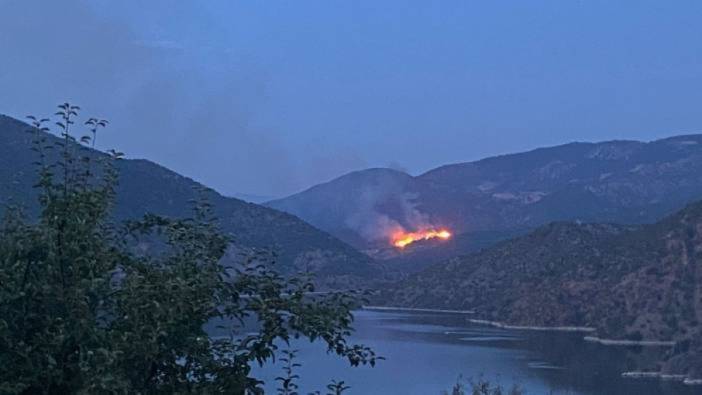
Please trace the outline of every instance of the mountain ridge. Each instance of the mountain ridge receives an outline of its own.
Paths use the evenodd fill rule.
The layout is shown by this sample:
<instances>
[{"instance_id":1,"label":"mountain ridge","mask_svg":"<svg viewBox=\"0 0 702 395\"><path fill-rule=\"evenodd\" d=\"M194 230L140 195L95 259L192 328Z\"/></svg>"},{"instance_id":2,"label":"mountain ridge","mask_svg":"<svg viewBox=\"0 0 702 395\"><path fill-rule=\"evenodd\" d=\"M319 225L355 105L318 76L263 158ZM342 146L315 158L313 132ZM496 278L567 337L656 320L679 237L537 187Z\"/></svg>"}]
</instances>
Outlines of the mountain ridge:
<instances>
[{"instance_id":1,"label":"mountain ridge","mask_svg":"<svg viewBox=\"0 0 702 395\"><path fill-rule=\"evenodd\" d=\"M381 229L387 223L413 230L419 217L424 225L448 227L457 235L484 232L503 233L506 237L520 230L531 229L552 221L577 220L590 222L650 223L697 199L702 198L702 134L687 134L644 142L629 140L614 140L602 142L577 142L486 158L475 161L444 165L415 176L389 169L373 169L353 172L288 197L267 202L267 206L294 214L362 250L388 247L388 236L381 231L374 234L367 229ZM476 247L467 247L458 253L470 253Z\"/></svg>"},{"instance_id":2,"label":"mountain ridge","mask_svg":"<svg viewBox=\"0 0 702 395\"><path fill-rule=\"evenodd\" d=\"M377 276L382 270L371 259L330 235L316 228L293 215L223 195L165 167L145 159L124 159L116 162L120 173L114 216L119 220L139 217L148 212L175 217L186 217L191 215L191 201L197 197L196 189L205 188L216 213L222 230L231 235L237 244L246 248L274 248L279 254L278 268L286 274L311 269L326 279L320 281L335 287L347 287L363 283L366 276ZM37 211L36 192L33 187L35 170L32 165L36 154L31 151L32 135L26 131L33 129L25 123L7 116L0 115L0 181L0 205L22 203L31 213ZM105 154L85 148L87 153L96 156ZM56 142L56 136L48 134L47 138Z\"/></svg>"}]
</instances>

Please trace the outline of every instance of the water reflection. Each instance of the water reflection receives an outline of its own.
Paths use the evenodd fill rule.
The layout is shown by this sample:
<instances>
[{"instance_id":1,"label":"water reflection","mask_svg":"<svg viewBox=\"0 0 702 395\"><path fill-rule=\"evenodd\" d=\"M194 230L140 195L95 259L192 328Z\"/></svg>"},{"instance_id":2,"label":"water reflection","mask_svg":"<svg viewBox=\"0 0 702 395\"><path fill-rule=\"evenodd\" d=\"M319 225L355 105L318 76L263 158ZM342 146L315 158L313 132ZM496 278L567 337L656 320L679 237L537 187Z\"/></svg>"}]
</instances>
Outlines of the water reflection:
<instances>
[{"instance_id":1,"label":"water reflection","mask_svg":"<svg viewBox=\"0 0 702 395\"><path fill-rule=\"evenodd\" d=\"M515 331L478 326L467 323L465 315L445 314L360 311L356 314L356 332L352 339L371 346L387 359L374 368L366 367L350 369L345 361L325 354L323 346L299 341L291 346L300 350L301 394L324 389L331 379L343 380L351 386L350 394L437 394L447 389L461 376L466 378L482 376L507 386L517 382L531 394L595 394L688 395L700 390L672 382L622 379L620 373L654 360L663 352L659 349L623 348L605 347L582 341L582 334L566 333ZM274 393L274 380L281 372L279 364L270 364L256 370L258 377L269 383L266 393Z\"/></svg>"}]
</instances>

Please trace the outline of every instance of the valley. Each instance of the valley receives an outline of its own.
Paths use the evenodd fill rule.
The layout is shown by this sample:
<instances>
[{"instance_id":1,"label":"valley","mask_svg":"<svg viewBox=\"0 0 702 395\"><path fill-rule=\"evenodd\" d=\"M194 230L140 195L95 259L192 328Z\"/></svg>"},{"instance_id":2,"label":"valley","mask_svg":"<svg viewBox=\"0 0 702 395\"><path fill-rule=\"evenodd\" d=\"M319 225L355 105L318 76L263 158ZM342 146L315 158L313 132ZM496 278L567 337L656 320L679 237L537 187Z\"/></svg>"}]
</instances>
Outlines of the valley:
<instances>
[{"instance_id":1,"label":"valley","mask_svg":"<svg viewBox=\"0 0 702 395\"><path fill-rule=\"evenodd\" d=\"M0 0L0 395L128 394L347 395L702 395L702 39L702 1L387 1Z\"/></svg>"},{"instance_id":2,"label":"valley","mask_svg":"<svg viewBox=\"0 0 702 395\"><path fill-rule=\"evenodd\" d=\"M232 244L222 264L235 267L242 254L262 248L272 249L279 259L275 267L286 275L304 271L315 275L319 290L362 288L374 289L371 304L423 310L472 311L471 321L517 328L593 328L588 338L598 343L634 346L663 345L668 349L658 362L641 368L686 379L691 383L702 376L702 288L702 203L692 203L676 213L676 209L702 196L702 136L680 136L647 143L632 142L578 143L442 167L416 177L392 170L374 169L350 174L290 197L260 205L229 198L151 162L130 159L119 162L120 180L114 219L132 219L149 212L175 217L186 215L198 189L205 191L223 230L231 236ZM23 175L31 173L31 144L37 135L26 123L0 116L0 132L3 137L0 200L7 204L23 203L31 214L35 210L33 184ZM97 158L103 153L86 151Z\"/></svg>"}]
</instances>

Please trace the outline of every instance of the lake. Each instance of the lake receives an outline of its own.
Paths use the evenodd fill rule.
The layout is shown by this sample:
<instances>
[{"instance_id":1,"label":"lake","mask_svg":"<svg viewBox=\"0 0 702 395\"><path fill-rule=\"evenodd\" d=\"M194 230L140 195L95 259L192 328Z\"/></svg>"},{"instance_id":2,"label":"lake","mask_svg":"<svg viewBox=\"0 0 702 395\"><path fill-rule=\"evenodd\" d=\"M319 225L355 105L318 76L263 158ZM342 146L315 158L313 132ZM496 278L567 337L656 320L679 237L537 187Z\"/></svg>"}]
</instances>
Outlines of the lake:
<instances>
[{"instance_id":1,"label":"lake","mask_svg":"<svg viewBox=\"0 0 702 395\"><path fill-rule=\"evenodd\" d=\"M351 368L346 361L326 353L322 345L299 341L292 344L291 348L299 349L298 360L302 365L296 372L302 377L299 382L301 394L323 389L333 379L342 380L352 388L345 393L369 395L373 394L432 395L448 389L462 377L464 382L481 377L508 387L517 382L529 394L631 394L642 395L655 394L686 395L702 392L702 388L655 380L637 380L621 378L620 372L632 369L634 361L652 360L663 353L663 349L609 347L583 342L583 334L554 332L516 331L469 324L466 315L442 313L415 313L363 310L356 312L355 333L351 340L369 345L380 355L386 358L374 367ZM281 362L255 369L256 377L267 382L266 393L275 393L275 377L282 375Z\"/></svg>"}]
</instances>

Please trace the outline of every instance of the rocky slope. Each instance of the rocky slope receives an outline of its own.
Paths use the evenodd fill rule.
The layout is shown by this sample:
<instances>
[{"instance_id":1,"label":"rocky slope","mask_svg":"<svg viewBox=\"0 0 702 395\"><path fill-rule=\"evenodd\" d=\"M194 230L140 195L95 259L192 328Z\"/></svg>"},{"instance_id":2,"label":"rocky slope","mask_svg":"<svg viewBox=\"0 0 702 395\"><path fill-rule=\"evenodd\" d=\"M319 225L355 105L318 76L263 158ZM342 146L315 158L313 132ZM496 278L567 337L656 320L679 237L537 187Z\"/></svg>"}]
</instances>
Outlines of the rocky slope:
<instances>
[{"instance_id":1,"label":"rocky slope","mask_svg":"<svg viewBox=\"0 0 702 395\"><path fill-rule=\"evenodd\" d=\"M661 368L665 371L686 374L702 379L702 345L700 329L702 322L702 202L691 205L658 223L633 227L604 224L554 223L541 227L527 235L503 242L475 254L454 259L416 274L393 286L385 288L378 299L386 304L414 307L475 310L477 318L530 326L583 326L596 328L595 336L610 339L673 341L677 344Z\"/></svg>"},{"instance_id":2,"label":"rocky slope","mask_svg":"<svg viewBox=\"0 0 702 395\"><path fill-rule=\"evenodd\" d=\"M416 177L390 169L373 169L352 173L292 196L266 203L271 207L294 214L361 249L376 249L387 244L387 226L398 224L410 230L424 224L450 227L456 235L465 234L467 239L485 232L506 236L554 221L582 220L588 222L650 223L702 197L702 134L673 137L646 143L635 141L613 141L598 143L576 143L484 159L480 161L443 166ZM476 246L466 243L457 252L475 251Z\"/></svg>"},{"instance_id":3,"label":"rocky slope","mask_svg":"<svg viewBox=\"0 0 702 395\"><path fill-rule=\"evenodd\" d=\"M380 267L368 257L330 235L306 223L295 216L262 206L223 196L210 189L209 197L219 218L222 229L231 235L237 246L248 248L273 248L279 255L278 267L282 272L289 273L308 269L317 272L323 283L340 288L357 285L369 278L378 278ZM123 219L139 217L148 212L169 216L191 216L191 202L196 196L195 187L200 185L194 181L147 160L124 160L119 163L120 175L115 212L116 218ZM36 159L36 153L31 151L33 135L27 132L29 126L12 118L0 115L0 212L6 204L20 204L35 212L37 208L34 186L36 178L32 164ZM90 155L102 155L95 150Z\"/></svg>"}]
</instances>

